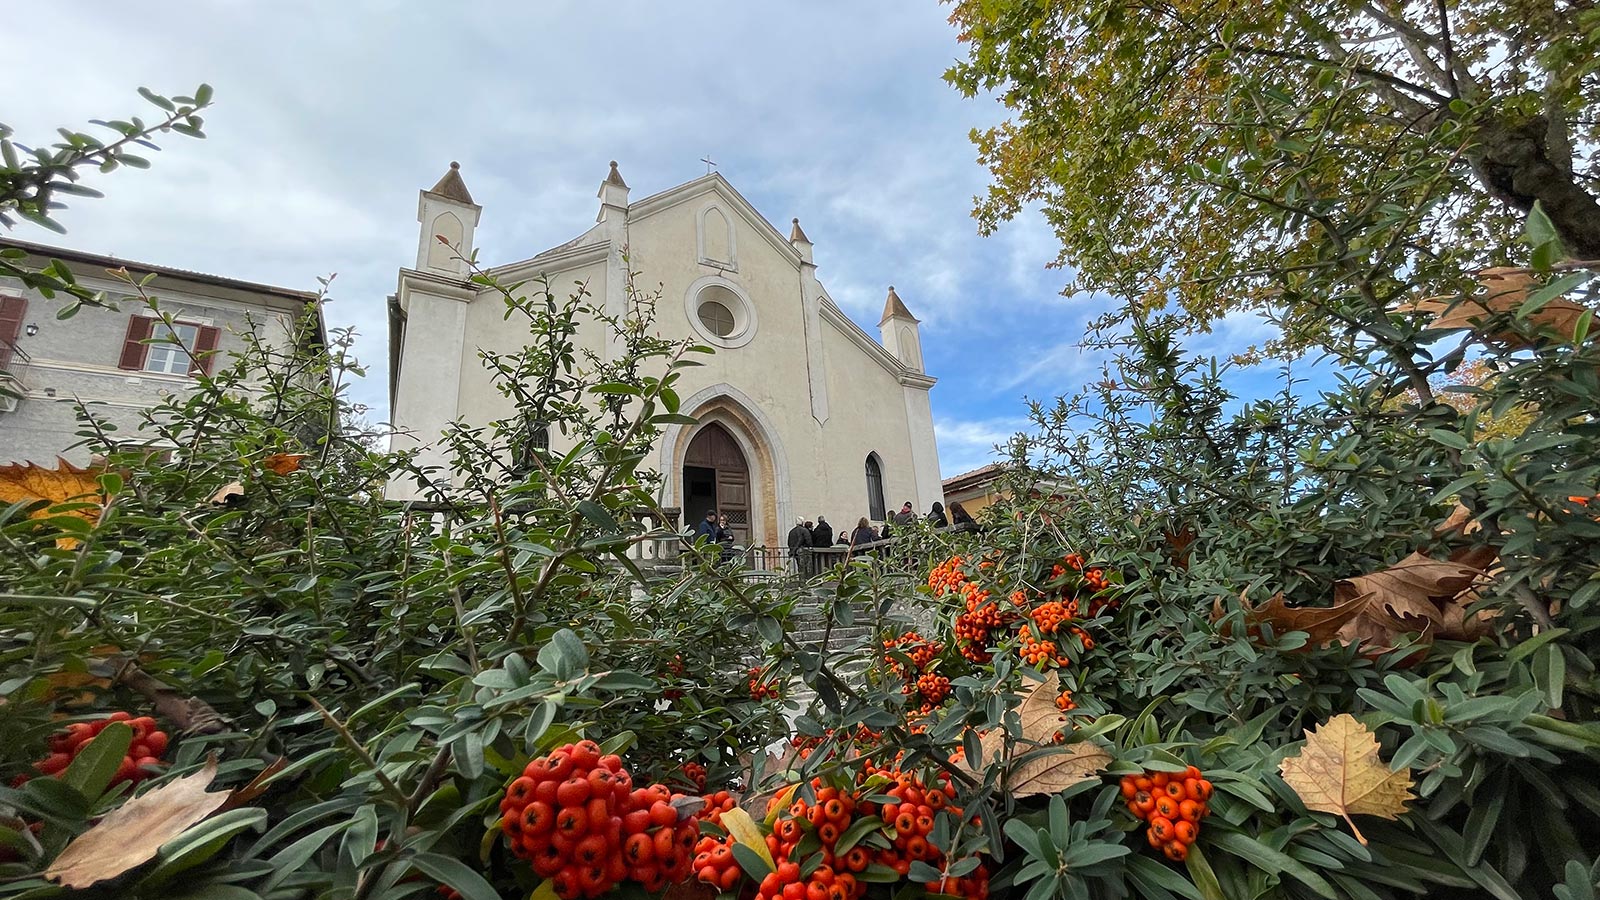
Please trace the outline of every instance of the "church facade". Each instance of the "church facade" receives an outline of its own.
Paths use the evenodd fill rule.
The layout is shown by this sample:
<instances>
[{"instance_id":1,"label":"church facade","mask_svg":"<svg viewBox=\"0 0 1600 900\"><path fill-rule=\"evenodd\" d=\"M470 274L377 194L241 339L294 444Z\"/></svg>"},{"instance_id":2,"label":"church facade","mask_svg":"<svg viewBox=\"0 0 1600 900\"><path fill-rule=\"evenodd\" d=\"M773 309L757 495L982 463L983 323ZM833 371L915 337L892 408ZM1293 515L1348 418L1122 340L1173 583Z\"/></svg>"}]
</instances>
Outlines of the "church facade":
<instances>
[{"instance_id":1,"label":"church facade","mask_svg":"<svg viewBox=\"0 0 1600 900\"><path fill-rule=\"evenodd\" d=\"M694 340L717 350L680 376L681 410L698 424L669 426L654 448L654 468L664 476L660 506L680 509L688 525L712 508L728 516L739 544L780 547L795 519L825 515L837 530L864 516L880 522L908 500L921 512L943 496L928 392L936 381L925 372L918 323L891 286L876 340L844 314L818 278L812 245L795 219L786 239L718 172L634 201L614 161L599 190L597 223L573 240L523 260L489 267L503 283L547 277L554 292L581 282L610 315L624 313L628 272L642 285L660 286L656 328L662 338ZM464 258L471 255L482 209L471 197L455 163L418 201L419 237L415 267L401 269L397 293L391 299L391 411L398 448L417 447L421 465L444 465L436 438L452 421L482 424L513 412L478 359L479 349L510 353L526 334L505 327L502 299L469 282ZM599 328L578 342L607 359L620 350ZM395 482L390 495L411 496L416 488Z\"/></svg>"}]
</instances>

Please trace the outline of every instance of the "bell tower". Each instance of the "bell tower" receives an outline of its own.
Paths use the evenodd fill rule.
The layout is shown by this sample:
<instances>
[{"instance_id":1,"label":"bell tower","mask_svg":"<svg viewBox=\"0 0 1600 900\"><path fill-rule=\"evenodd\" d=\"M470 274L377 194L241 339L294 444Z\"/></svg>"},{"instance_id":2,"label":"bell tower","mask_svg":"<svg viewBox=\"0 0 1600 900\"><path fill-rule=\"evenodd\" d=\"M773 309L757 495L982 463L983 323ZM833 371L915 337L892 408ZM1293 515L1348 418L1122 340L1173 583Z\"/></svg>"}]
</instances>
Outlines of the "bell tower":
<instances>
[{"instance_id":1,"label":"bell tower","mask_svg":"<svg viewBox=\"0 0 1600 900\"><path fill-rule=\"evenodd\" d=\"M474 233L482 208L474 202L461 177L459 162L452 161L448 170L431 189L419 192L418 221L421 225L416 270L465 279L468 274L466 260L472 257Z\"/></svg>"}]
</instances>

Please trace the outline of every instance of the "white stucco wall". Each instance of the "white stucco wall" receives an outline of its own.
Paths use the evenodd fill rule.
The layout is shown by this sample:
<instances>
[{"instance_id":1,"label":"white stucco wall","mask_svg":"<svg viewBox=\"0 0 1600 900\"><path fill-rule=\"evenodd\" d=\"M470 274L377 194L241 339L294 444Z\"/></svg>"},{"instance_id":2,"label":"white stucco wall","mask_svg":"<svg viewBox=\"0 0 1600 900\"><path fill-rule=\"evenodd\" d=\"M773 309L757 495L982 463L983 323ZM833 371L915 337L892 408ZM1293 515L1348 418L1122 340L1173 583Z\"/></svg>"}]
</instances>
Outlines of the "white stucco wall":
<instances>
[{"instance_id":1,"label":"white stucco wall","mask_svg":"<svg viewBox=\"0 0 1600 900\"><path fill-rule=\"evenodd\" d=\"M933 451L932 419L927 413L926 390L901 384L905 369L860 345L866 338L837 312L817 315L809 327L816 337L807 356L806 279L799 252L757 217L719 177L711 177L628 206L625 226L596 229L592 239L625 242L628 266L642 291L660 290L655 331L664 339L708 342L691 322L694 305L685 301L692 285L714 283L726 284L750 302L757 329L748 340L700 360L704 365L684 370L677 389L689 414L731 403L750 414L730 427L737 439L766 444L766 454L746 452L751 469L753 541L778 546L795 518L823 515L838 529L869 513L864 463L870 452L882 459L886 505L891 514L907 499L923 512L938 496L937 462L916 459ZM464 308L460 375L455 379L457 415L469 422L486 422L512 412L477 357L479 348L511 353L528 337L520 324L506 322L501 298L482 293ZM559 298L584 281L597 303L615 291L615 268L599 252L591 252L582 263L507 267L519 279L545 273ZM435 386L414 388L412 374L432 369L412 366L414 319L409 324L396 419L402 425L406 391L447 391L449 378L438 373ZM653 456L665 468L687 440L683 427L673 427ZM816 382L827 391L826 422L818 423L811 388L813 366L822 370ZM603 355L603 338L597 327L580 333L580 345ZM665 506L679 505L675 471L662 500ZM932 487L918 482L918 462L931 473ZM570 447L572 442L552 433L552 448ZM732 246L726 239L722 221L731 225ZM739 434L739 428L757 429L761 434ZM706 222L718 226L708 239Z\"/></svg>"}]
</instances>

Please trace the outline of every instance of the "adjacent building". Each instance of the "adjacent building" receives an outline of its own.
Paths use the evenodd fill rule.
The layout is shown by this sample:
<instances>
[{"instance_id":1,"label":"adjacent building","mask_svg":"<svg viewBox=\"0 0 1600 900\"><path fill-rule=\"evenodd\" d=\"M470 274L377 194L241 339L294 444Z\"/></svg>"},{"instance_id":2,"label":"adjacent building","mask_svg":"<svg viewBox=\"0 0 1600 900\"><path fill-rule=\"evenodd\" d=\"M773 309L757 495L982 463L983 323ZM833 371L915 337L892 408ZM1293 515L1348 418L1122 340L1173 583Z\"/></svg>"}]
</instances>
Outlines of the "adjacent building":
<instances>
[{"instance_id":1,"label":"adjacent building","mask_svg":"<svg viewBox=\"0 0 1600 900\"><path fill-rule=\"evenodd\" d=\"M48 298L22 287L15 279L0 278L0 388L0 462L32 462L52 466L58 456L79 465L92 462L74 410L82 402L98 418L116 425L116 435L128 444L160 447L158 437L141 429L142 413L174 393L191 391L197 375L225 364L227 354L242 350L250 332L270 346L286 347L300 332L299 323L318 300L314 293L2 238L0 248L18 248L29 254L18 265L41 270L53 259L66 263L80 285L105 292L114 308L85 306L69 319L56 316L71 298ZM145 288L174 319L170 328L137 296L129 284L110 273L123 268L136 278L156 275Z\"/></svg>"},{"instance_id":2,"label":"adjacent building","mask_svg":"<svg viewBox=\"0 0 1600 900\"><path fill-rule=\"evenodd\" d=\"M795 219L785 237L718 172L634 201L614 161L599 187L596 224L564 244L489 269L506 283L545 277L557 288L582 282L608 313L623 316L628 272L662 291L655 327L664 339L691 339L717 348L704 365L686 371L679 384L683 412L699 419L695 426L673 425L660 437L652 462L663 477L662 507L680 509L689 523L713 508L727 515L740 544L779 546L795 519L825 515L840 528L863 516L879 521L907 500L923 511L942 497L929 394L936 381L925 371L918 322L891 286L875 339L843 313L818 277L813 245ZM438 437L453 421L482 424L513 414L479 359L479 351L512 352L527 334L505 326L503 299L470 282L463 257L470 257L483 208L473 200L454 162L437 184L419 194L416 263L400 270L398 290L391 299L391 413L398 447L417 447L421 465L445 464ZM599 325L579 334L580 347L614 359L619 349ZM396 480L391 495L415 496L414 484Z\"/></svg>"},{"instance_id":3,"label":"adjacent building","mask_svg":"<svg viewBox=\"0 0 1600 900\"><path fill-rule=\"evenodd\" d=\"M1009 491L1004 488L1002 483L1007 470L1001 463L992 463L942 481L942 489L947 503L959 503L973 516L998 501L1009 497Z\"/></svg>"}]
</instances>

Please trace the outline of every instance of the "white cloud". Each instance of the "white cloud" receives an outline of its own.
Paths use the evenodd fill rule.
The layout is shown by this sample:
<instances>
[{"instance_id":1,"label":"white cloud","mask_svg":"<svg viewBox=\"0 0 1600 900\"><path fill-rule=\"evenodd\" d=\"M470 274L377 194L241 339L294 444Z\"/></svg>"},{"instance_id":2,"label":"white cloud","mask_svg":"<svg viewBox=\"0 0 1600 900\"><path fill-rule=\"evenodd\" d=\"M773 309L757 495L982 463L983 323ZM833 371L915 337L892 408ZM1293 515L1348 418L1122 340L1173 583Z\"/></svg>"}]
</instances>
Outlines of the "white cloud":
<instances>
[{"instance_id":1,"label":"white cloud","mask_svg":"<svg viewBox=\"0 0 1600 900\"><path fill-rule=\"evenodd\" d=\"M1017 433L1029 429L1029 420L1020 416L983 419L956 419L941 417L935 418L935 432L939 448L942 476L948 478L1002 459L1004 454L996 448L1003 447Z\"/></svg>"}]
</instances>

